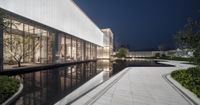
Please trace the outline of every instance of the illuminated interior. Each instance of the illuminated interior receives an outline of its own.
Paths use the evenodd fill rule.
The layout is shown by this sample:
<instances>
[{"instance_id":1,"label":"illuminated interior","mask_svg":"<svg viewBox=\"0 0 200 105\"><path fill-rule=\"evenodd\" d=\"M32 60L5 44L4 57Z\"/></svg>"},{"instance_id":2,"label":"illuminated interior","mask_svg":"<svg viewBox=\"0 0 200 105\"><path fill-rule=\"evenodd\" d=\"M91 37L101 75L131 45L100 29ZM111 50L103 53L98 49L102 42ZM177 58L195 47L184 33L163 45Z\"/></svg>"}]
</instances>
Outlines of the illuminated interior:
<instances>
[{"instance_id":1,"label":"illuminated interior","mask_svg":"<svg viewBox=\"0 0 200 105\"><path fill-rule=\"evenodd\" d=\"M9 18L11 19L5 19L5 21L8 21L12 23L4 32L3 36L4 40L10 39L8 40L11 41L11 44L15 42L16 40L15 38L19 39L22 45L17 48L21 48L21 50L17 50L18 53L22 53L23 57L21 61L23 63L36 63L41 64L54 63L55 59L58 62L64 62L79 61L97 59L97 45L91 43L75 37L68 34L62 33L61 32L57 34L54 31L47 28L42 27L38 25L35 25L31 23L14 18ZM9 52L10 50L13 54L17 51L13 48L15 48L15 45L11 45L13 46L8 48L9 47L4 46L4 64L9 64L12 60L12 62L16 62L15 61ZM27 44L24 42L27 38L30 39ZM24 55L28 52L29 52L28 56ZM57 36L57 44L55 40Z\"/></svg>"},{"instance_id":2,"label":"illuminated interior","mask_svg":"<svg viewBox=\"0 0 200 105\"><path fill-rule=\"evenodd\" d=\"M113 50L113 34L111 30L112 29L102 29L103 34L104 32L103 43L103 47L101 47L97 48L98 52L98 58L107 59L111 59L112 58Z\"/></svg>"}]
</instances>

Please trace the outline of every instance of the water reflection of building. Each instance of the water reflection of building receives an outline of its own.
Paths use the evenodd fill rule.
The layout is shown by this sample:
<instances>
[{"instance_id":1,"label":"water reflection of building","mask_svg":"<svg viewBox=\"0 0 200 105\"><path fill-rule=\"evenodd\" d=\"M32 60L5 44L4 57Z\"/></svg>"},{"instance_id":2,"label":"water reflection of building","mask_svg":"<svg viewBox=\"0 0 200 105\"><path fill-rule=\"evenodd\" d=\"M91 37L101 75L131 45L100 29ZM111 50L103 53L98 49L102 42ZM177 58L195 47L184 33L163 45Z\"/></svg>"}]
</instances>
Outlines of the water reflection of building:
<instances>
[{"instance_id":1,"label":"water reflection of building","mask_svg":"<svg viewBox=\"0 0 200 105\"><path fill-rule=\"evenodd\" d=\"M98 60L97 63L97 70L100 70L108 72L112 74L113 66L112 68L113 62L109 60Z\"/></svg>"},{"instance_id":2,"label":"water reflection of building","mask_svg":"<svg viewBox=\"0 0 200 105\"><path fill-rule=\"evenodd\" d=\"M11 23L6 30L0 31L1 39L11 39L11 44L14 38L16 37L22 41L29 37L30 41L25 44L23 43L21 50L18 50L13 47L9 48L3 47L3 44L1 40L0 48L1 48L0 54L4 55L0 57L1 63L1 67L3 63L8 64L12 61L14 61L12 57L8 54L9 50L19 52L23 52L24 55L26 51L34 53L27 56L23 55L22 62L27 63L47 63L64 62L79 61L92 60L97 59L97 51L101 54L103 58L110 58L112 53L113 37L112 31L109 29L104 29L101 31L80 9L72 0L65 0L65 2L61 0L14 0L8 0L4 1L0 1L0 7L5 13L10 15L3 21ZM102 45L103 47L103 52L101 53ZM27 51L26 48L30 48ZM4 50L1 49L4 48Z\"/></svg>"},{"instance_id":3,"label":"water reflection of building","mask_svg":"<svg viewBox=\"0 0 200 105\"><path fill-rule=\"evenodd\" d=\"M91 62L87 63L82 63L70 66L47 70L35 72L20 75L24 78L23 79L24 91L23 92L19 99L13 104L18 105L52 105L54 104L68 94L93 77L100 72L96 68L96 62Z\"/></svg>"},{"instance_id":4,"label":"water reflection of building","mask_svg":"<svg viewBox=\"0 0 200 105\"><path fill-rule=\"evenodd\" d=\"M111 29L109 28L105 29L102 29L103 34L104 32L103 43L103 47L101 48L102 50L97 53L99 53L98 56L99 54L98 58L104 59L109 60L107 59L112 59L113 51L113 33Z\"/></svg>"}]
</instances>

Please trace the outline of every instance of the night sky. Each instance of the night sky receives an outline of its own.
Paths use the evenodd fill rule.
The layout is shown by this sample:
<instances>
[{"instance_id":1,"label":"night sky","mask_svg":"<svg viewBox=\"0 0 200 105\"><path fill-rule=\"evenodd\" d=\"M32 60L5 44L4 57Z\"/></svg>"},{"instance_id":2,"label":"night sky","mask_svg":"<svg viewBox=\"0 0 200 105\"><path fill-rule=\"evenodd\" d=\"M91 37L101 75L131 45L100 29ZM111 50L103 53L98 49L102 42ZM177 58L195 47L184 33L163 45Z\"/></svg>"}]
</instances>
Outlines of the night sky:
<instances>
[{"instance_id":1,"label":"night sky","mask_svg":"<svg viewBox=\"0 0 200 105\"><path fill-rule=\"evenodd\" d=\"M114 34L115 40L115 45L117 46L124 45L128 45L131 50L149 50L158 49L158 45L162 45L168 48L174 48L174 34L179 30L186 24L189 17L198 18L200 17L200 0L74 0L77 4L91 19L100 28L107 28L107 27L111 28Z\"/></svg>"}]
</instances>

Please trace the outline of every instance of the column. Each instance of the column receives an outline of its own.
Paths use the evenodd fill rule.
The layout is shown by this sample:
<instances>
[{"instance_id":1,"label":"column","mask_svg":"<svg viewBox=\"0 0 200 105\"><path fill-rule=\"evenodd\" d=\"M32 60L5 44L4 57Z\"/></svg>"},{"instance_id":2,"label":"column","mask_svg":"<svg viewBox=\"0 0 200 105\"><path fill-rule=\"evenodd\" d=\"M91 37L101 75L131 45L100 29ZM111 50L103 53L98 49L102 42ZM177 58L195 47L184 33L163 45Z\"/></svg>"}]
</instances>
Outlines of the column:
<instances>
[{"instance_id":1,"label":"column","mask_svg":"<svg viewBox=\"0 0 200 105\"><path fill-rule=\"evenodd\" d=\"M57 63L59 59L59 35L56 31L54 38L53 45L54 45L53 48L53 58L52 56L53 61L51 62L56 63Z\"/></svg>"}]
</instances>

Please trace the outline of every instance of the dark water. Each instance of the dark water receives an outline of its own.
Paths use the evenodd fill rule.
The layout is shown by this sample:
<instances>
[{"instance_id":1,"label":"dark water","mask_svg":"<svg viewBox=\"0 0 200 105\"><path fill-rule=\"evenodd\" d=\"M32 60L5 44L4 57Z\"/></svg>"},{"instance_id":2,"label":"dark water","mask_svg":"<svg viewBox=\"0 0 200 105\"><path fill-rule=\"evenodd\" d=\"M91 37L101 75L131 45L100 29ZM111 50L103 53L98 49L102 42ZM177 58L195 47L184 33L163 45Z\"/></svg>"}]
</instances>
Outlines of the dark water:
<instances>
[{"instance_id":1,"label":"dark water","mask_svg":"<svg viewBox=\"0 0 200 105\"><path fill-rule=\"evenodd\" d=\"M12 104L17 105L51 105L55 103L74 90L96 75L104 69L102 66L97 65L97 62L88 62L90 63L86 63L78 64L66 67L62 67L54 69L45 70L36 72L29 73L20 75L22 79L24 87L23 93L22 93L20 98L16 100L16 102Z\"/></svg>"},{"instance_id":2,"label":"dark water","mask_svg":"<svg viewBox=\"0 0 200 105\"><path fill-rule=\"evenodd\" d=\"M12 104L17 105L51 105L55 103L70 93L95 76L102 71L108 72L108 76L109 75L105 80L109 79L109 76L111 76L112 76L116 74L122 70L127 67L134 66L165 66L154 61L129 61L119 60L112 62L111 62L107 60L102 60L104 61L91 62L78 64L65 67L59 67L59 68L40 71L18 75L16 75L21 77L23 82L24 88L23 92L19 98Z\"/></svg>"},{"instance_id":3,"label":"dark water","mask_svg":"<svg viewBox=\"0 0 200 105\"><path fill-rule=\"evenodd\" d=\"M111 76L116 74L122 70L127 67L175 67L172 65L170 65L159 63L159 61L155 60L139 59L135 60L116 60L113 62L112 63L112 72L110 74Z\"/></svg>"}]
</instances>

